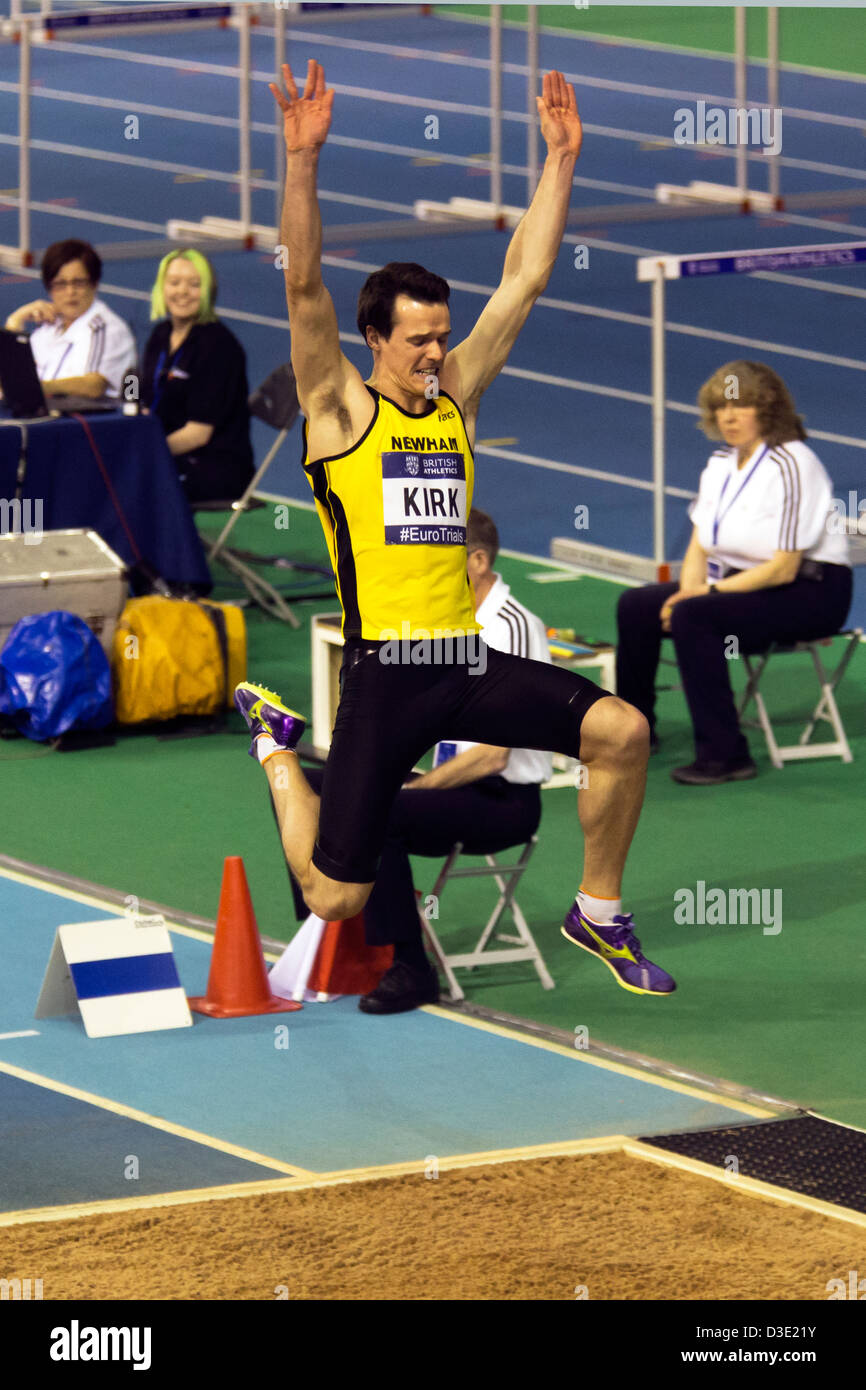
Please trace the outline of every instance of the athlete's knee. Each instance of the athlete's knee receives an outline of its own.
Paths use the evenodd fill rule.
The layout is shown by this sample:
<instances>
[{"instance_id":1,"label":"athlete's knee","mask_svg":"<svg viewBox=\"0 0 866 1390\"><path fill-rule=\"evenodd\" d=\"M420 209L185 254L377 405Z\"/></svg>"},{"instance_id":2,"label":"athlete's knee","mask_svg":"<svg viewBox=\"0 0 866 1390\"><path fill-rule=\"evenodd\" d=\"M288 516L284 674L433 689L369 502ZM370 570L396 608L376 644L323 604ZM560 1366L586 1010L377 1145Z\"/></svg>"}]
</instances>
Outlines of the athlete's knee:
<instances>
[{"instance_id":1,"label":"athlete's knee","mask_svg":"<svg viewBox=\"0 0 866 1390\"><path fill-rule=\"evenodd\" d=\"M310 880L304 888L304 898L311 912L328 921L341 921L357 915L364 907L374 884L345 883L326 877L312 866Z\"/></svg>"},{"instance_id":2,"label":"athlete's knee","mask_svg":"<svg viewBox=\"0 0 866 1390\"><path fill-rule=\"evenodd\" d=\"M640 762L648 759L650 734L649 724L644 715L633 706L615 696L596 701L585 716L581 730L581 759L587 762L595 758L612 758L620 762Z\"/></svg>"}]
</instances>

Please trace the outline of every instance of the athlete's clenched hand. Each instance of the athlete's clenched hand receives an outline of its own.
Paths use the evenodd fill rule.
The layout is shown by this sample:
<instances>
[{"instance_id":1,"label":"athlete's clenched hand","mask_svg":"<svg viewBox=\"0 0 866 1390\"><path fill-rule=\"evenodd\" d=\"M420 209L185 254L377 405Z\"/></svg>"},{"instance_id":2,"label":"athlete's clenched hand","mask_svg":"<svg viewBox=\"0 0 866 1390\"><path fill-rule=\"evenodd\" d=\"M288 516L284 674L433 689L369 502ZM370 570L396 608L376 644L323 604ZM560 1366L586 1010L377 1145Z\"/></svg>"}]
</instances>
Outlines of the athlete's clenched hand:
<instances>
[{"instance_id":1,"label":"athlete's clenched hand","mask_svg":"<svg viewBox=\"0 0 866 1390\"><path fill-rule=\"evenodd\" d=\"M308 65L308 72L303 97L299 98L289 63L281 65L288 98L272 83L268 85L284 114L284 133L287 152L318 148L325 142L330 125L334 93L333 89L326 90L324 70L322 65L311 59Z\"/></svg>"}]
</instances>

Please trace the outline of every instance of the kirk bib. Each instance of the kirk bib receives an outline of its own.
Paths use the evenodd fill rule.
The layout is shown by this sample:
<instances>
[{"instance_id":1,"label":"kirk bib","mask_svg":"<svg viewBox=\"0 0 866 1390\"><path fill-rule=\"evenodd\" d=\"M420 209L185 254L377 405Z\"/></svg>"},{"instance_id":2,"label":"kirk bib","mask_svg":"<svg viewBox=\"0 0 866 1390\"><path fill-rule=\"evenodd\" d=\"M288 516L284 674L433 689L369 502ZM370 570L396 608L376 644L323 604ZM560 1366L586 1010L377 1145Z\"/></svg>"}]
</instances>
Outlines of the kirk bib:
<instances>
[{"instance_id":1,"label":"kirk bib","mask_svg":"<svg viewBox=\"0 0 866 1390\"><path fill-rule=\"evenodd\" d=\"M369 639L426 638L479 631L466 569L466 530L474 483L474 459L461 413L452 399L442 392L422 415L411 415L368 385L376 409L365 435L346 453L309 462L307 455L307 430L304 426L304 467L311 484L336 578L343 615L343 636Z\"/></svg>"}]
</instances>

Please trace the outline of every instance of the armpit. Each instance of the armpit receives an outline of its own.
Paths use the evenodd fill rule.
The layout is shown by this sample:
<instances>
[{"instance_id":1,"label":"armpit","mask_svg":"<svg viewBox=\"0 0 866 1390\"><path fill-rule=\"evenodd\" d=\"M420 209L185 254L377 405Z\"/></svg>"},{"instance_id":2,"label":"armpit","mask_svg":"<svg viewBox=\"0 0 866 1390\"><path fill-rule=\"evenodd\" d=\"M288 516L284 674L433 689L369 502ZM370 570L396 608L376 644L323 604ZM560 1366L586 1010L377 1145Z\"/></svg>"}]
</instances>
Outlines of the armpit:
<instances>
[{"instance_id":1,"label":"armpit","mask_svg":"<svg viewBox=\"0 0 866 1390\"><path fill-rule=\"evenodd\" d=\"M322 395L317 397L315 403L315 409L317 413L331 416L342 431L349 434L352 430L352 422L350 413L343 399L335 389L328 389Z\"/></svg>"}]
</instances>

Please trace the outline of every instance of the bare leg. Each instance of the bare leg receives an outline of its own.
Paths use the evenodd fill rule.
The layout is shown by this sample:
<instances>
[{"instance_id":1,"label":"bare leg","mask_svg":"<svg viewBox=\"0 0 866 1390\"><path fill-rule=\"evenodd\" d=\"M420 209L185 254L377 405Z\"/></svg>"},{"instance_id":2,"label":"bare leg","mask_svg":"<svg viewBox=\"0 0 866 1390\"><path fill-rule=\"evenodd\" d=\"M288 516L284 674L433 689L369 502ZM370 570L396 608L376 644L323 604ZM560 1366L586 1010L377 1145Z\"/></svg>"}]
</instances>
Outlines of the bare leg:
<instances>
[{"instance_id":1,"label":"bare leg","mask_svg":"<svg viewBox=\"0 0 866 1390\"><path fill-rule=\"evenodd\" d=\"M275 807L285 856L311 911L328 920L341 920L356 915L362 908L374 886L372 882L365 884L343 883L325 875L311 862L317 835L320 799L312 790L301 769L297 754L289 751L280 751L269 756L263 764Z\"/></svg>"},{"instance_id":2,"label":"bare leg","mask_svg":"<svg viewBox=\"0 0 866 1390\"><path fill-rule=\"evenodd\" d=\"M602 898L620 898L624 865L637 824L644 796L649 749L649 727L644 715L615 696L596 702L585 715L581 730L580 757L587 770L586 786L578 794L578 815L584 835L584 867L582 886L589 895Z\"/></svg>"}]
</instances>

